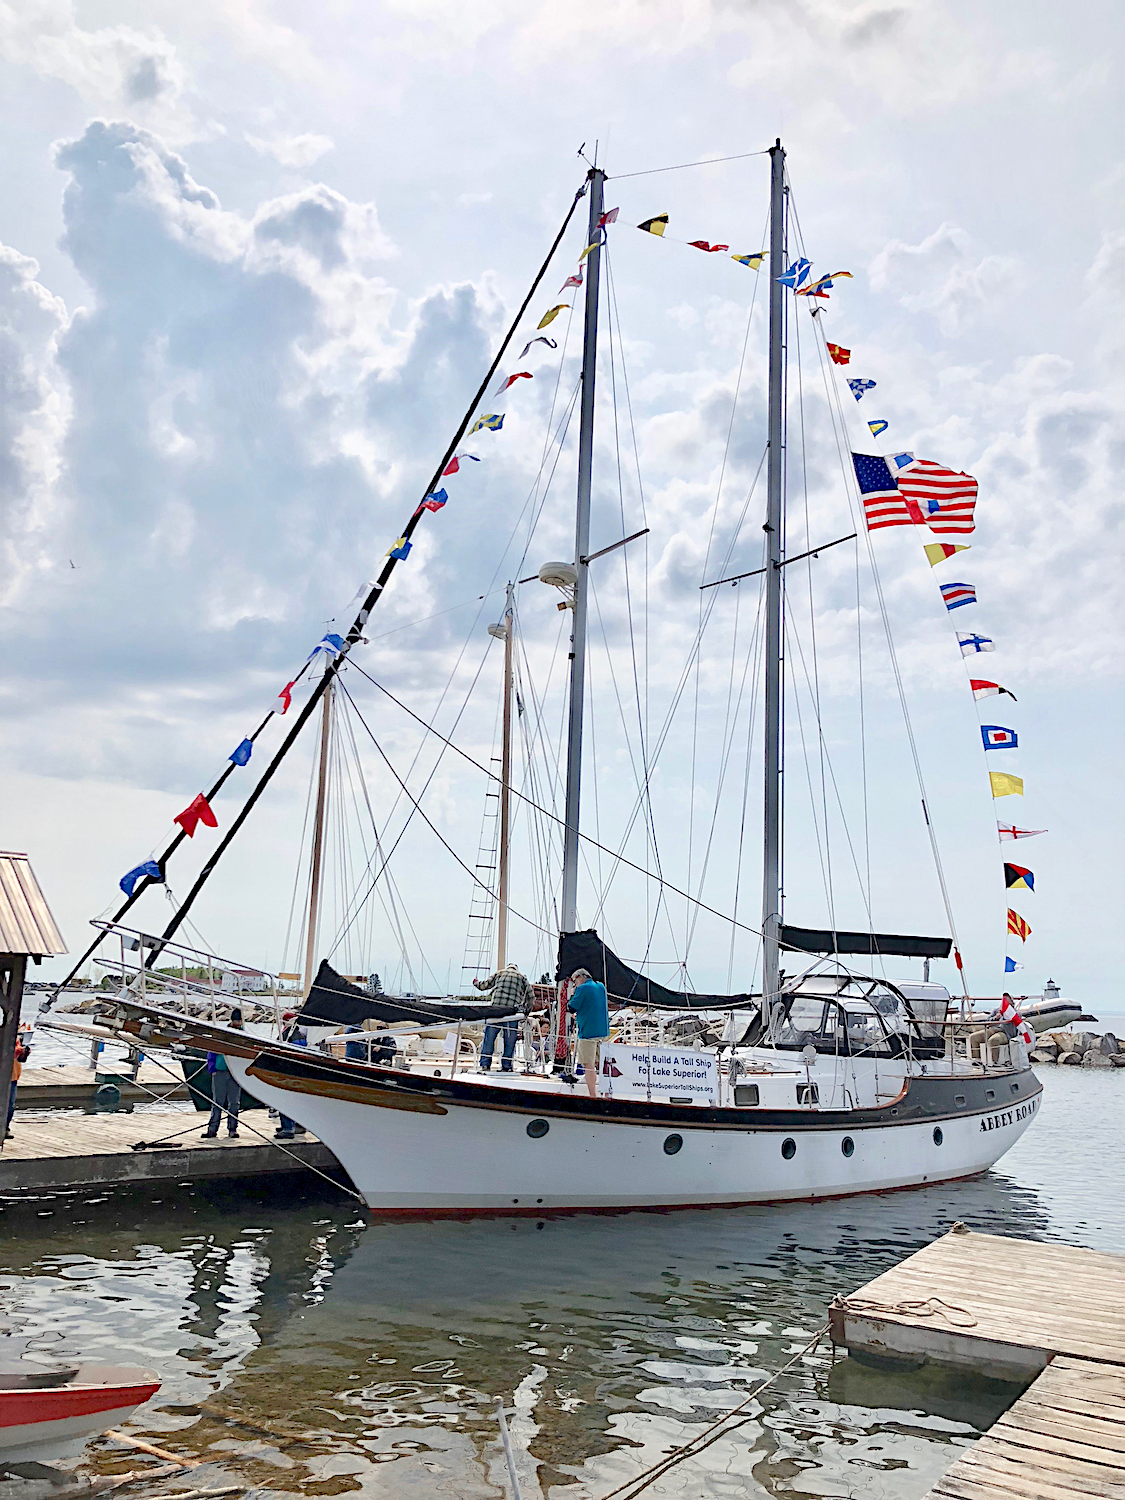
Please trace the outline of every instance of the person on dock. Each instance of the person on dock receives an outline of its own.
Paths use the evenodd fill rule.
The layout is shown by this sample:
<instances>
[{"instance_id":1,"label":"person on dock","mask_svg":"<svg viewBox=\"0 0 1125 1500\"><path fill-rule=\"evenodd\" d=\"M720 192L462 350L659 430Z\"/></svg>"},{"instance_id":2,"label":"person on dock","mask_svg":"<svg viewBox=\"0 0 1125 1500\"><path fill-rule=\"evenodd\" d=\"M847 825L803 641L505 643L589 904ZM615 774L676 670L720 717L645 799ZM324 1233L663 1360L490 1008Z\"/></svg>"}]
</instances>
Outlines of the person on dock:
<instances>
[{"instance_id":1,"label":"person on dock","mask_svg":"<svg viewBox=\"0 0 1125 1500\"><path fill-rule=\"evenodd\" d=\"M473 978L473 986L479 990L492 990L495 1005L518 1007L520 1013L502 1021L486 1023L479 1061L481 1071L490 1071L492 1063L497 1035L502 1035L503 1042L502 1071L513 1072L513 1058L521 1020L534 1008L534 993L528 980L514 963L508 963L505 968L494 973L484 980Z\"/></svg>"},{"instance_id":2,"label":"person on dock","mask_svg":"<svg viewBox=\"0 0 1125 1500\"><path fill-rule=\"evenodd\" d=\"M220 1053L208 1052L207 1057L207 1067L211 1082L212 1108L207 1128L200 1138L213 1139L217 1137L224 1110L227 1116L228 1138L238 1138L238 1123L241 1100L240 1087L229 1070L225 1057ZM229 1024L232 1029L241 1030L243 1026L241 1009L232 1010Z\"/></svg>"},{"instance_id":3,"label":"person on dock","mask_svg":"<svg viewBox=\"0 0 1125 1500\"><path fill-rule=\"evenodd\" d=\"M19 1029L14 1047L6 1119L5 1140L11 1135L11 1123L16 1105L17 1088L23 1065L30 1055L30 1046L31 1026L24 1022Z\"/></svg>"},{"instance_id":4,"label":"person on dock","mask_svg":"<svg viewBox=\"0 0 1125 1500\"><path fill-rule=\"evenodd\" d=\"M582 1067L590 1097L596 1097L600 1044L609 1039L608 1001L605 986L594 978L587 969L579 968L571 975L571 982L574 987L567 1003L567 1009L576 1015L578 1034L576 1062Z\"/></svg>"},{"instance_id":5,"label":"person on dock","mask_svg":"<svg viewBox=\"0 0 1125 1500\"><path fill-rule=\"evenodd\" d=\"M286 1011L282 1018L283 1026L281 1041L308 1048L308 1032L299 1025L295 1011ZM306 1134L305 1128L279 1112L279 1127L274 1131L275 1139L292 1141L297 1133Z\"/></svg>"}]
</instances>

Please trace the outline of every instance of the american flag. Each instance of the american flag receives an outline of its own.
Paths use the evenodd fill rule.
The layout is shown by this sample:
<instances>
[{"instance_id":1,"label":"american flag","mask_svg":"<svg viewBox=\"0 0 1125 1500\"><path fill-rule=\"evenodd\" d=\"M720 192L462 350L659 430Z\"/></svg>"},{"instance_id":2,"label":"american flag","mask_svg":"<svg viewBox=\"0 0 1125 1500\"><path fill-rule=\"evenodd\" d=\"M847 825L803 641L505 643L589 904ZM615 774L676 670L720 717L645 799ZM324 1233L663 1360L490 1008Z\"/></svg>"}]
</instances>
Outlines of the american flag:
<instances>
[{"instance_id":1,"label":"american flag","mask_svg":"<svg viewBox=\"0 0 1125 1500\"><path fill-rule=\"evenodd\" d=\"M868 531L893 526L913 525L914 521L891 467L885 458L872 455L852 453L858 486L863 502Z\"/></svg>"},{"instance_id":2,"label":"american flag","mask_svg":"<svg viewBox=\"0 0 1125 1500\"><path fill-rule=\"evenodd\" d=\"M910 468L899 476L898 486L905 498L918 506L924 521L935 534L971 534L974 529L974 510L978 489L976 479L965 473L953 471L928 460L916 460Z\"/></svg>"}]
</instances>

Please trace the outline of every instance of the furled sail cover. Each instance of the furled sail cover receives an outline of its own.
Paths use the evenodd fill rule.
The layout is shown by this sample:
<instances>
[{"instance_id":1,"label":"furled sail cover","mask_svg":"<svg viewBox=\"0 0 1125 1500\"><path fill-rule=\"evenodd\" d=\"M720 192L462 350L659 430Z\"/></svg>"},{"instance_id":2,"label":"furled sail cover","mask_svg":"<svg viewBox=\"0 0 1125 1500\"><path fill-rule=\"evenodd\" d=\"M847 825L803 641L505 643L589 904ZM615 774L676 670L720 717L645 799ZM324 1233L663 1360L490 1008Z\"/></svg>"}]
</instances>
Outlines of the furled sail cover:
<instances>
[{"instance_id":1,"label":"furled sail cover","mask_svg":"<svg viewBox=\"0 0 1125 1500\"><path fill-rule=\"evenodd\" d=\"M495 1021L520 1013L512 1007L467 1005L451 1002L438 1004L411 999L374 998L345 980L326 961L322 961L316 978L297 1018L301 1022L320 1025L362 1025L368 1018L393 1023L438 1024L460 1021Z\"/></svg>"},{"instance_id":2,"label":"furled sail cover","mask_svg":"<svg viewBox=\"0 0 1125 1500\"><path fill-rule=\"evenodd\" d=\"M951 950L952 940L947 938L807 929L782 924L780 931L780 940L783 947L809 953L882 955L930 958L947 958Z\"/></svg>"},{"instance_id":3,"label":"furled sail cover","mask_svg":"<svg viewBox=\"0 0 1125 1500\"><path fill-rule=\"evenodd\" d=\"M750 994L720 995L673 991L647 978L625 965L599 938L595 930L560 935L557 979L567 979L577 968L584 968L605 985L609 996L624 1003L667 1009L757 1009L761 998Z\"/></svg>"}]
</instances>

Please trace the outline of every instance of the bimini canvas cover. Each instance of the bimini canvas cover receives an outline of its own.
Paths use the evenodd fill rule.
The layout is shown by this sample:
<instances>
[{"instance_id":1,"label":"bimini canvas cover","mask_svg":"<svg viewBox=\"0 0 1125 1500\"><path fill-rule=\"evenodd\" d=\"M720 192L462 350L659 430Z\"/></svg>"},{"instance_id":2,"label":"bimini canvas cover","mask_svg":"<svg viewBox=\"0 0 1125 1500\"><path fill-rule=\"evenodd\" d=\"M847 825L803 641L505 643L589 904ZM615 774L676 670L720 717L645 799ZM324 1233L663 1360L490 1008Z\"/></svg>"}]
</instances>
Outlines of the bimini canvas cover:
<instances>
[{"instance_id":1,"label":"bimini canvas cover","mask_svg":"<svg viewBox=\"0 0 1125 1500\"><path fill-rule=\"evenodd\" d=\"M577 968L584 968L605 985L609 996L623 1003L666 1009L757 1009L761 998L750 994L720 995L675 991L645 977L624 964L600 939L594 930L560 935L557 980L567 979Z\"/></svg>"},{"instance_id":2,"label":"bimini canvas cover","mask_svg":"<svg viewBox=\"0 0 1125 1500\"><path fill-rule=\"evenodd\" d=\"M393 1023L438 1024L461 1021L495 1021L520 1013L512 1007L482 1006L383 997L376 999L345 980L326 961L322 961L315 980L297 1018L299 1022L318 1025L362 1025L368 1018Z\"/></svg>"}]
</instances>

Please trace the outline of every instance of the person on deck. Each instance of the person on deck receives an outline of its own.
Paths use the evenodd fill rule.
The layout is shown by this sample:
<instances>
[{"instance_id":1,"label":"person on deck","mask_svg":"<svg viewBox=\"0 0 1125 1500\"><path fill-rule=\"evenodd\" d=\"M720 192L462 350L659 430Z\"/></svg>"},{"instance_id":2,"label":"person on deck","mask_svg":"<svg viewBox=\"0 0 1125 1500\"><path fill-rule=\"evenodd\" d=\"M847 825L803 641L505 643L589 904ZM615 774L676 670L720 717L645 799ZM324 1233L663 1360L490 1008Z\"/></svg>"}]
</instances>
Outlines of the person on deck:
<instances>
[{"instance_id":1,"label":"person on deck","mask_svg":"<svg viewBox=\"0 0 1125 1500\"><path fill-rule=\"evenodd\" d=\"M573 989L566 1008L576 1015L578 1034L576 1062L582 1066L590 1097L596 1097L600 1044L609 1039L608 1001L605 986L594 979L587 969L581 968L574 971L571 977Z\"/></svg>"},{"instance_id":2,"label":"person on deck","mask_svg":"<svg viewBox=\"0 0 1125 1500\"><path fill-rule=\"evenodd\" d=\"M208 1052L207 1057L207 1067L211 1083L212 1108L207 1128L200 1138L213 1139L217 1137L224 1110L226 1112L229 1138L238 1138L238 1123L241 1101L240 1087L228 1068L226 1058L220 1053ZM243 1030L243 1023L241 1009L232 1010L229 1023L232 1029Z\"/></svg>"},{"instance_id":3,"label":"person on deck","mask_svg":"<svg viewBox=\"0 0 1125 1500\"><path fill-rule=\"evenodd\" d=\"M480 1069L490 1071L497 1037L502 1032L503 1044L502 1071L513 1072L513 1059L520 1022L534 1007L534 994L531 984L514 963L508 963L505 968L494 973L485 980L473 979L473 986L479 990L492 990L494 1003L498 1006L510 1006L521 1013L502 1021L486 1023L480 1057Z\"/></svg>"},{"instance_id":4,"label":"person on deck","mask_svg":"<svg viewBox=\"0 0 1125 1500\"><path fill-rule=\"evenodd\" d=\"M306 1030L299 1025L295 1012L289 1011L283 1015L283 1028L280 1040L299 1046L308 1047L308 1035ZM307 1129L279 1112L279 1125L274 1134L276 1139L291 1140L298 1133L305 1134Z\"/></svg>"},{"instance_id":5,"label":"person on deck","mask_svg":"<svg viewBox=\"0 0 1125 1500\"><path fill-rule=\"evenodd\" d=\"M5 1138L11 1135L11 1124L16 1104L17 1088L23 1065L30 1055L30 1027L25 1023L20 1026L14 1046L5 1131Z\"/></svg>"}]
</instances>

